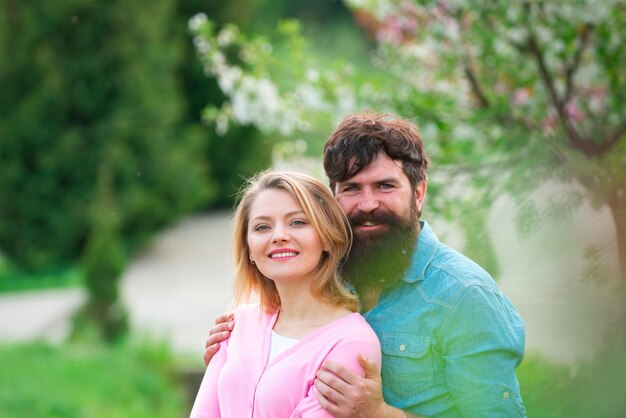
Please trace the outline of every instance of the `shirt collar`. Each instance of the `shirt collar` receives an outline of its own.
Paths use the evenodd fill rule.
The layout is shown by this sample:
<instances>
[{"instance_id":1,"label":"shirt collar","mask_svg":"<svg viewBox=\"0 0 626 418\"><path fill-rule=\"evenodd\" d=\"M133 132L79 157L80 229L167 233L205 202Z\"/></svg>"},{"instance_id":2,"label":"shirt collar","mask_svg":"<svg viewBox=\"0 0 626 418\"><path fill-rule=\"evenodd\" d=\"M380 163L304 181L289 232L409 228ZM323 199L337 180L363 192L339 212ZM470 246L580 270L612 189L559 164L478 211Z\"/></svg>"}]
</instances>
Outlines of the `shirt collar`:
<instances>
[{"instance_id":1,"label":"shirt collar","mask_svg":"<svg viewBox=\"0 0 626 418\"><path fill-rule=\"evenodd\" d=\"M439 243L438 239L430 227L427 221L420 221L420 225L421 229L418 238L418 242L413 254L411 266L402 280L408 283L413 283L424 279L424 272L435 256Z\"/></svg>"}]
</instances>

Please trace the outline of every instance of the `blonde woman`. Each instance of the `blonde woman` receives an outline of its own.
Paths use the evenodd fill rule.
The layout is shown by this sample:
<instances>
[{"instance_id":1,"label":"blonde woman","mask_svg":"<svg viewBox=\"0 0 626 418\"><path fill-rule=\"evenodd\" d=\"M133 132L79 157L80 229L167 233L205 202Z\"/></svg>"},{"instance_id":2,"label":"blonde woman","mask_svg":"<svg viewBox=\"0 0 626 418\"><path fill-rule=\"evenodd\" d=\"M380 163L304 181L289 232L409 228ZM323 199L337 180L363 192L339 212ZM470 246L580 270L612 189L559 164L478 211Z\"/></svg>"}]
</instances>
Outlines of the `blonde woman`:
<instances>
[{"instance_id":1,"label":"blonde woman","mask_svg":"<svg viewBox=\"0 0 626 418\"><path fill-rule=\"evenodd\" d=\"M366 375L357 358L359 354L375 362L380 370L380 345L376 335L358 312L358 300L343 285L336 268L347 254L351 243L350 226L343 212L327 187L311 176L287 172L266 172L251 180L243 194L235 215L233 252L236 269L235 288L236 300L239 304L235 312L236 326L208 366L191 413L191 418L296 417L328 417L332 416L320 407L314 383L317 371L327 359L339 363L361 376ZM259 299L257 303L245 303L255 298Z\"/></svg>"}]
</instances>

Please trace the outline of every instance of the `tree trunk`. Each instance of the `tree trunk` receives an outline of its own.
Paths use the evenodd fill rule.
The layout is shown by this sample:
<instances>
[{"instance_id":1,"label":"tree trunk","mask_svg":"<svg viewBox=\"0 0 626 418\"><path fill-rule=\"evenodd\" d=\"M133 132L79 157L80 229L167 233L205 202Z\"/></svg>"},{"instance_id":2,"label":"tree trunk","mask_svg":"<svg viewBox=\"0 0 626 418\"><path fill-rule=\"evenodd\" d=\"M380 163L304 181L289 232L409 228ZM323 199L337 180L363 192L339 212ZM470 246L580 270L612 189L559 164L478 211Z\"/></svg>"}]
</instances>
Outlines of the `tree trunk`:
<instances>
[{"instance_id":1,"label":"tree trunk","mask_svg":"<svg viewBox=\"0 0 626 418\"><path fill-rule=\"evenodd\" d=\"M616 235L620 272L620 276L622 283L622 287L626 289L626 197L624 197L624 192L620 193L620 190L614 190L610 195L607 202L612 215L616 230ZM626 294L626 290L622 291Z\"/></svg>"}]
</instances>

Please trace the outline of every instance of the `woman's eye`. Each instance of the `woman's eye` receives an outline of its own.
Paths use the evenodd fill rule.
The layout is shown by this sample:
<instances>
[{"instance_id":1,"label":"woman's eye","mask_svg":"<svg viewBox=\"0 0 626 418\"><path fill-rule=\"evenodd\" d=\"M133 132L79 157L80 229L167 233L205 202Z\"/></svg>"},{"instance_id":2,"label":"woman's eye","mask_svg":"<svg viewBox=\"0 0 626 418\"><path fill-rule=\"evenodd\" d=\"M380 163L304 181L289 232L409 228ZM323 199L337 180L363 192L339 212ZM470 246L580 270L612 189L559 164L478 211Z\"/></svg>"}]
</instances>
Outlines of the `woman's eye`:
<instances>
[{"instance_id":1,"label":"woman's eye","mask_svg":"<svg viewBox=\"0 0 626 418\"><path fill-rule=\"evenodd\" d=\"M306 221L302 220L294 220L292 223L292 225L305 225L306 223Z\"/></svg>"},{"instance_id":2,"label":"woman's eye","mask_svg":"<svg viewBox=\"0 0 626 418\"><path fill-rule=\"evenodd\" d=\"M266 225L259 225L254 228L254 231L262 231L270 228Z\"/></svg>"}]
</instances>

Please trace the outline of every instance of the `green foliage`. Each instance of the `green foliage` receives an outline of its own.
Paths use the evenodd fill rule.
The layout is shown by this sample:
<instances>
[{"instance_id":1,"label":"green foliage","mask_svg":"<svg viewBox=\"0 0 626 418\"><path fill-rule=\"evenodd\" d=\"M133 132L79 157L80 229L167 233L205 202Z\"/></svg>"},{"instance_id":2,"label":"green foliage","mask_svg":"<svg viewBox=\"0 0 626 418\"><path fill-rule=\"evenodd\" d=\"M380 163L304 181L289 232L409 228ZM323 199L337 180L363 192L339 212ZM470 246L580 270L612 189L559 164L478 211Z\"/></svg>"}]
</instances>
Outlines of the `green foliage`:
<instances>
[{"instance_id":1,"label":"green foliage","mask_svg":"<svg viewBox=\"0 0 626 418\"><path fill-rule=\"evenodd\" d=\"M193 124L183 124L184 103L181 97L177 72L181 64L181 43L189 41L172 30L175 15L174 2L165 0L103 3L94 1L66 0L52 3L29 1L1 0L0 5L0 77L3 88L0 97L0 158L2 169L0 176L0 249L21 268L34 271L72 263L82 251L89 229L89 208L95 197L97 171L102 161L109 161L121 232L126 248L134 248L148 237L150 233L180 215L207 204L214 192L207 172L203 134Z\"/></svg>"},{"instance_id":2,"label":"green foliage","mask_svg":"<svg viewBox=\"0 0 626 418\"><path fill-rule=\"evenodd\" d=\"M212 159L211 172L214 178L219 178L220 182L216 186L216 198L213 204L215 207L232 208L235 201L236 194L241 188L246 179L254 174L271 166L272 154L272 141L268 138L261 135L256 129L248 127L235 127L223 136L213 136L207 147Z\"/></svg>"},{"instance_id":3,"label":"green foliage","mask_svg":"<svg viewBox=\"0 0 626 418\"><path fill-rule=\"evenodd\" d=\"M26 274L21 270L12 265L7 259L0 256L0 293L5 292L45 288L76 286L82 284L82 273L76 268L61 268L33 274Z\"/></svg>"},{"instance_id":4,"label":"green foliage","mask_svg":"<svg viewBox=\"0 0 626 418\"><path fill-rule=\"evenodd\" d=\"M271 149L266 138L262 137L255 128L232 129L227 135L216 135L213 128L205 123L200 127L203 117L203 110L208 104L219 105L224 102L224 95L214 79L206 77L203 67L198 60L188 27L189 18L200 11L205 11L220 23L237 18L239 22L253 23L247 21L250 15L254 16L253 22L258 22L259 8L263 6L256 0L240 0L228 2L207 2L203 0L183 0L178 3L177 19L172 29L183 41L180 46L182 51L181 65L178 71L182 82L183 94L187 107L185 114L186 123L196 126L199 135L204 138L197 152L208 162L206 177L213 179L212 186L213 198L203 206L208 207L232 208L234 201L233 197L242 184L244 178L257 171L269 167L271 163Z\"/></svg>"},{"instance_id":5,"label":"green foliage","mask_svg":"<svg viewBox=\"0 0 626 418\"><path fill-rule=\"evenodd\" d=\"M623 395L626 384L626 346L622 345L613 346L610 351L590 362L581 363L573 367L553 363L535 355L527 357L518 369L517 373L521 388L522 397L529 417L554 418L582 418L592 416L596 418L613 418L621 416L626 409L626 400Z\"/></svg>"},{"instance_id":6,"label":"green foliage","mask_svg":"<svg viewBox=\"0 0 626 418\"><path fill-rule=\"evenodd\" d=\"M340 52L339 47L352 48L344 56L355 59L359 63L366 63L367 51L362 38L358 37L354 22L342 18L327 22L323 29L320 24L308 29L306 34L302 34L300 22L290 19L281 20L276 23L276 28L261 35L249 36L232 24L219 25L201 14L189 20L194 36L194 41L206 74L215 79L225 98L224 102L210 104L205 111L205 119L216 126L217 133L222 135L234 126L255 127L265 134L282 158L281 145L294 140L300 143L298 153L319 156L323 139L337 120L354 104L353 95L358 77L352 66L342 60L334 60L331 51ZM348 82L344 89L335 89L338 82Z\"/></svg>"},{"instance_id":7,"label":"green foliage","mask_svg":"<svg viewBox=\"0 0 626 418\"><path fill-rule=\"evenodd\" d=\"M119 221L112 188L110 166L104 161L100 167L98 175L97 195L91 210L91 231L83 259L84 274L88 293L88 302L79 314L84 316L84 320L96 325L102 338L107 341L115 341L121 337L127 332L128 324L126 312L118 300L118 285L125 263L125 256L123 246L119 232ZM77 324L81 323L80 318Z\"/></svg>"},{"instance_id":8,"label":"green foliage","mask_svg":"<svg viewBox=\"0 0 626 418\"><path fill-rule=\"evenodd\" d=\"M173 381L173 365L171 355L160 346L138 345L125 345L109 348L92 345L75 345L51 346L34 342L34 344L0 346L0 418L19 418L26 417L49 418L162 418L181 417L187 412L182 391Z\"/></svg>"},{"instance_id":9,"label":"green foliage","mask_svg":"<svg viewBox=\"0 0 626 418\"><path fill-rule=\"evenodd\" d=\"M530 356L525 358L517 373L520 384L522 397L528 416L547 418L573 417L576 410L574 406L575 400L580 398L584 393L579 381L575 380L569 367L552 363L538 356Z\"/></svg>"}]
</instances>

